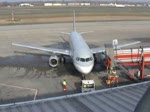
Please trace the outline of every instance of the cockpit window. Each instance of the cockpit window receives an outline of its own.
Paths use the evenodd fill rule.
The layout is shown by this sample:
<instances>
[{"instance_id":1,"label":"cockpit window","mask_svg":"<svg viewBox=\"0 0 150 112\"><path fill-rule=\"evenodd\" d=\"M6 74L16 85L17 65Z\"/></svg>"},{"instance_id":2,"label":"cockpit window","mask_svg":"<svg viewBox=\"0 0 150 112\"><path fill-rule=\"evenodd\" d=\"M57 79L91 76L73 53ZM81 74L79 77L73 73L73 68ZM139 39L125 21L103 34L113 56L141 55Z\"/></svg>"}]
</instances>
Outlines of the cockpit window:
<instances>
[{"instance_id":1,"label":"cockpit window","mask_svg":"<svg viewBox=\"0 0 150 112\"><path fill-rule=\"evenodd\" d=\"M76 60L79 61L84 62L88 62L93 60L92 57L86 58L81 58L77 57Z\"/></svg>"},{"instance_id":2,"label":"cockpit window","mask_svg":"<svg viewBox=\"0 0 150 112\"><path fill-rule=\"evenodd\" d=\"M85 62L85 59L84 58L80 58L81 63L82 62Z\"/></svg>"},{"instance_id":3,"label":"cockpit window","mask_svg":"<svg viewBox=\"0 0 150 112\"><path fill-rule=\"evenodd\" d=\"M90 58L86 58L86 62L90 61Z\"/></svg>"},{"instance_id":4,"label":"cockpit window","mask_svg":"<svg viewBox=\"0 0 150 112\"><path fill-rule=\"evenodd\" d=\"M86 58L86 62L91 61L92 61L92 57L88 57L90 58Z\"/></svg>"},{"instance_id":5,"label":"cockpit window","mask_svg":"<svg viewBox=\"0 0 150 112\"><path fill-rule=\"evenodd\" d=\"M93 60L91 56L90 58L91 62Z\"/></svg>"}]
</instances>

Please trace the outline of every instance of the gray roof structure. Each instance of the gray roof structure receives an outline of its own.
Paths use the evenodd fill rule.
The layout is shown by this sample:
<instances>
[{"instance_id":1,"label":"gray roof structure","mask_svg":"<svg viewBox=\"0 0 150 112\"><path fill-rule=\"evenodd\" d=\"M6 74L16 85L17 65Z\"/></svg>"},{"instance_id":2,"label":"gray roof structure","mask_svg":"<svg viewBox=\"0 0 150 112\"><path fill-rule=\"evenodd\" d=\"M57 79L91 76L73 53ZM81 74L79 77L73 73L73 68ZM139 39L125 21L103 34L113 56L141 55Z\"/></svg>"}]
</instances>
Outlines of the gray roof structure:
<instances>
[{"instance_id":1,"label":"gray roof structure","mask_svg":"<svg viewBox=\"0 0 150 112\"><path fill-rule=\"evenodd\" d=\"M134 112L136 108L136 107L150 86L150 81L148 82L146 82L138 83L130 85L111 88L100 90L93 92L86 93L82 93L71 95L62 96L58 97L43 99L31 101L23 102L12 104L0 105L0 112Z\"/></svg>"}]
</instances>

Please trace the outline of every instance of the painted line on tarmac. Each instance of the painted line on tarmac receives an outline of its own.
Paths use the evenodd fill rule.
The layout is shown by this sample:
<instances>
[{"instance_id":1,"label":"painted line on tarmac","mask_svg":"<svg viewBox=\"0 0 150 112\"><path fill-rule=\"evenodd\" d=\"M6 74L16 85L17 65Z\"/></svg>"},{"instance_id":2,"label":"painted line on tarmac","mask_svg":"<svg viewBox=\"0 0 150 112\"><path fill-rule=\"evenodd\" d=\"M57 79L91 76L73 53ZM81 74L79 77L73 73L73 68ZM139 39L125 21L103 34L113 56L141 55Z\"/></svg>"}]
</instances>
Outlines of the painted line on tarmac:
<instances>
[{"instance_id":1,"label":"painted line on tarmac","mask_svg":"<svg viewBox=\"0 0 150 112\"><path fill-rule=\"evenodd\" d=\"M38 93L38 89L28 88L25 87L12 85L8 84L0 83L1 86L5 86L14 88L23 89L34 91L35 91L34 97L33 100L37 100L36 99Z\"/></svg>"}]
</instances>

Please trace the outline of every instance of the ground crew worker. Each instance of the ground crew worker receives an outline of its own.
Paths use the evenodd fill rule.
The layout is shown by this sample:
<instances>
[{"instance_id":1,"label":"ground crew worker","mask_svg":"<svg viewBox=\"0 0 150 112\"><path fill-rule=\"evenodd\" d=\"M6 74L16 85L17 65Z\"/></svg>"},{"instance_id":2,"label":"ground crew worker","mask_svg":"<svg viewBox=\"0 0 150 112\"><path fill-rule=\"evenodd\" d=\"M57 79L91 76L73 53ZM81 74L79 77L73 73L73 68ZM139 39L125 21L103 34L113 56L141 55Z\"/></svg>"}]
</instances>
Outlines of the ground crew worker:
<instances>
[{"instance_id":1,"label":"ground crew worker","mask_svg":"<svg viewBox=\"0 0 150 112\"><path fill-rule=\"evenodd\" d=\"M117 77L113 76L112 81L112 86L115 87L116 78Z\"/></svg>"},{"instance_id":2,"label":"ground crew worker","mask_svg":"<svg viewBox=\"0 0 150 112\"><path fill-rule=\"evenodd\" d=\"M110 87L111 81L109 78L107 81L106 79L106 83L108 87Z\"/></svg>"},{"instance_id":3,"label":"ground crew worker","mask_svg":"<svg viewBox=\"0 0 150 112\"><path fill-rule=\"evenodd\" d=\"M111 80L111 75L108 75L108 80Z\"/></svg>"},{"instance_id":4,"label":"ground crew worker","mask_svg":"<svg viewBox=\"0 0 150 112\"><path fill-rule=\"evenodd\" d=\"M110 70L109 72L111 64L111 60L108 56L106 65L107 69L107 73L110 72Z\"/></svg>"},{"instance_id":5,"label":"ground crew worker","mask_svg":"<svg viewBox=\"0 0 150 112\"><path fill-rule=\"evenodd\" d=\"M111 60L108 56L107 61L106 65L107 63L107 70L110 69L111 64Z\"/></svg>"},{"instance_id":6,"label":"ground crew worker","mask_svg":"<svg viewBox=\"0 0 150 112\"><path fill-rule=\"evenodd\" d=\"M64 81L63 79L63 88L65 91L67 87L66 83L67 84L65 79Z\"/></svg>"},{"instance_id":7,"label":"ground crew worker","mask_svg":"<svg viewBox=\"0 0 150 112\"><path fill-rule=\"evenodd\" d=\"M112 81L113 87L119 86L118 85L118 77L120 76L116 75L114 76L113 77Z\"/></svg>"},{"instance_id":8,"label":"ground crew worker","mask_svg":"<svg viewBox=\"0 0 150 112\"><path fill-rule=\"evenodd\" d=\"M106 81L107 86L110 87L111 83L111 76L109 74L108 77Z\"/></svg>"},{"instance_id":9,"label":"ground crew worker","mask_svg":"<svg viewBox=\"0 0 150 112\"><path fill-rule=\"evenodd\" d=\"M116 81L116 86L118 86L118 80L119 76L117 75L115 75L115 80L116 78L115 83Z\"/></svg>"}]
</instances>

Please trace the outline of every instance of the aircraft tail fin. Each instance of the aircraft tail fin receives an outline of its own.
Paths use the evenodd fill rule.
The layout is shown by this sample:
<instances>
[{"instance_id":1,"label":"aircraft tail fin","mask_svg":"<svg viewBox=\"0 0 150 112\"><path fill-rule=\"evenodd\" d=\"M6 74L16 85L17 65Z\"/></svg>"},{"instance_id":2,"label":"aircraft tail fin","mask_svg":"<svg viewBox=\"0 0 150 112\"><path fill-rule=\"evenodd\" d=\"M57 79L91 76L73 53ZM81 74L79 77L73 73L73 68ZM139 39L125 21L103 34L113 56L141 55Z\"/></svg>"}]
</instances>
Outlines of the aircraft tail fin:
<instances>
[{"instance_id":1,"label":"aircraft tail fin","mask_svg":"<svg viewBox=\"0 0 150 112\"><path fill-rule=\"evenodd\" d=\"M73 31L76 31L75 20L75 10L73 10Z\"/></svg>"}]
</instances>

